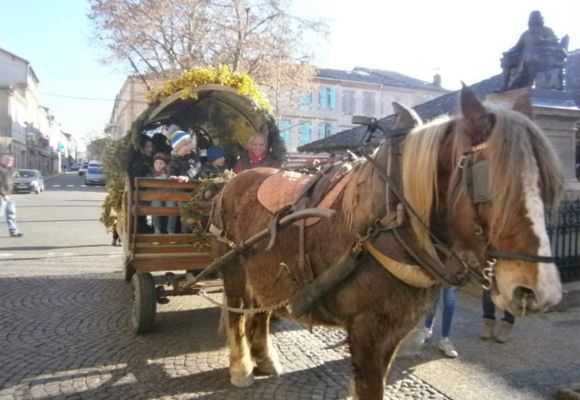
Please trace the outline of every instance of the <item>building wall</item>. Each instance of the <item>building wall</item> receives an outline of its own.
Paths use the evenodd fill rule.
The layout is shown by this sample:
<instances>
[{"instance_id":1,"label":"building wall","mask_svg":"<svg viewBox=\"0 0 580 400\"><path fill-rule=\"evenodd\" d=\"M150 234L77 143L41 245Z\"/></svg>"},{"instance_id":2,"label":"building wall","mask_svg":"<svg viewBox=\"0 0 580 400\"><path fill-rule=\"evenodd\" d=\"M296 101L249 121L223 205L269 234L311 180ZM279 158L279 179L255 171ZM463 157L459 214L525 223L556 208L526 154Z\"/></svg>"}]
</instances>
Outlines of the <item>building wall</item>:
<instances>
[{"instance_id":1,"label":"building wall","mask_svg":"<svg viewBox=\"0 0 580 400\"><path fill-rule=\"evenodd\" d=\"M7 52L0 51L0 84L10 85L27 81L27 76L28 72L27 70L28 66L25 60L23 60Z\"/></svg>"},{"instance_id":2,"label":"building wall","mask_svg":"<svg viewBox=\"0 0 580 400\"><path fill-rule=\"evenodd\" d=\"M306 94L298 107L282 111L279 120L279 126L289 152L295 152L297 147L341 131L349 129L355 126L351 122L353 115L363 115L371 117L380 118L393 114L392 102L396 101L407 106L413 106L440 96L447 92L443 89L435 90L410 88L394 86L387 86L354 81L345 81L317 78L311 90Z\"/></svg>"},{"instance_id":3,"label":"building wall","mask_svg":"<svg viewBox=\"0 0 580 400\"><path fill-rule=\"evenodd\" d=\"M147 107L146 97L147 89L142 80L134 77L129 77L124 83L116 98L110 121L108 130L111 134L113 139L117 140L125 136L130 129L132 124Z\"/></svg>"}]
</instances>

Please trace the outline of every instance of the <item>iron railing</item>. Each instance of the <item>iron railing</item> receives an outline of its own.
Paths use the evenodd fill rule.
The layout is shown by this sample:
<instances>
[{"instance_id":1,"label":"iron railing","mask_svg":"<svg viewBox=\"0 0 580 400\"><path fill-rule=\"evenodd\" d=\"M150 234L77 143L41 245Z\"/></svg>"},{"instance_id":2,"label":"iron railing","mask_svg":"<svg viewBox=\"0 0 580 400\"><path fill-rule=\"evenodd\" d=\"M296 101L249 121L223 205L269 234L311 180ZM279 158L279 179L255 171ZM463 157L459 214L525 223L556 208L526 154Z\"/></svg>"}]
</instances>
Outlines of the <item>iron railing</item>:
<instances>
[{"instance_id":1,"label":"iron railing","mask_svg":"<svg viewBox=\"0 0 580 400\"><path fill-rule=\"evenodd\" d=\"M547 228L553 253L563 282L580 280L580 200L562 202L559 208L547 215Z\"/></svg>"}]
</instances>

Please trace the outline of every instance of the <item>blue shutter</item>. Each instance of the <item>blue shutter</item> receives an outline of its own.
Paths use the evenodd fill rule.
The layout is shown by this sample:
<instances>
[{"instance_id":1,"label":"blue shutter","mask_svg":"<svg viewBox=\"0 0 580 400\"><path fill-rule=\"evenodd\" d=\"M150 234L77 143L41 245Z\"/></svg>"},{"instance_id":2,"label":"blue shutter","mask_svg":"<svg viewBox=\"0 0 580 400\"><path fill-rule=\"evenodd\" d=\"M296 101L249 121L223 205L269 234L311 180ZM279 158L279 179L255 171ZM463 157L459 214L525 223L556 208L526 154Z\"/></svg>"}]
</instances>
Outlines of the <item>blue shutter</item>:
<instances>
[{"instance_id":1,"label":"blue shutter","mask_svg":"<svg viewBox=\"0 0 580 400\"><path fill-rule=\"evenodd\" d=\"M306 106L310 106L312 102L312 96L311 92L306 92L301 98L301 105Z\"/></svg>"},{"instance_id":2,"label":"blue shutter","mask_svg":"<svg viewBox=\"0 0 580 400\"><path fill-rule=\"evenodd\" d=\"M325 128L326 124L323 123L319 123L318 128L318 138L320 139L325 137Z\"/></svg>"},{"instance_id":3,"label":"blue shutter","mask_svg":"<svg viewBox=\"0 0 580 400\"><path fill-rule=\"evenodd\" d=\"M286 145L289 145L290 139L290 133L291 121L287 120L281 120L279 126L280 124L280 135L282 139Z\"/></svg>"},{"instance_id":4,"label":"blue shutter","mask_svg":"<svg viewBox=\"0 0 580 400\"><path fill-rule=\"evenodd\" d=\"M329 108L328 107L328 97L327 88L321 88L319 93L320 97L320 108L323 109Z\"/></svg>"},{"instance_id":5,"label":"blue shutter","mask_svg":"<svg viewBox=\"0 0 580 400\"><path fill-rule=\"evenodd\" d=\"M310 142L310 134L311 130L309 122L304 122L300 125L299 132L299 145L304 145Z\"/></svg>"},{"instance_id":6,"label":"blue shutter","mask_svg":"<svg viewBox=\"0 0 580 400\"><path fill-rule=\"evenodd\" d=\"M333 110L336 108L336 92L335 88L328 88L329 96L329 107L332 111Z\"/></svg>"},{"instance_id":7,"label":"blue shutter","mask_svg":"<svg viewBox=\"0 0 580 400\"><path fill-rule=\"evenodd\" d=\"M325 125L325 133L324 137L328 137L328 136L332 135L332 125L333 124L329 123Z\"/></svg>"}]
</instances>

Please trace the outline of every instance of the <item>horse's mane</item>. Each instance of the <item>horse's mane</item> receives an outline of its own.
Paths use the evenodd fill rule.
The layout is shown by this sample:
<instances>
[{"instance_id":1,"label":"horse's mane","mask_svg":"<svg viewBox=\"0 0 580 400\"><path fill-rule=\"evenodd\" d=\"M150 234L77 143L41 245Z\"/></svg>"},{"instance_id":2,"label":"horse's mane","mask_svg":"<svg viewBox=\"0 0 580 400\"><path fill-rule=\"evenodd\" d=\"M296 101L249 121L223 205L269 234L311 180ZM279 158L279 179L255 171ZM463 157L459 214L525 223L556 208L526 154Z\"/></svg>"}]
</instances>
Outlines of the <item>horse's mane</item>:
<instances>
[{"instance_id":1,"label":"horse's mane","mask_svg":"<svg viewBox=\"0 0 580 400\"><path fill-rule=\"evenodd\" d=\"M418 239L419 245L433 256L437 256L429 236L429 232L425 227L430 227L431 213L437 205L438 184L437 179L437 164L440 151L440 146L445 133L448 129L451 120L446 116L419 127L410 132L404 143L402 157L402 178L403 194L416 212L421 221L410 214L412 228Z\"/></svg>"},{"instance_id":2,"label":"horse's mane","mask_svg":"<svg viewBox=\"0 0 580 400\"><path fill-rule=\"evenodd\" d=\"M489 192L491 196L490 223L495 229L490 234L490 241L509 226L515 216L513 212L518 206L522 198L522 173L538 168L543 201L546 207L555 206L563 188L562 169L555 153L547 137L535 123L521 113L512 110L494 109L489 111L495 116L495 123L488 140L489 163L490 167ZM402 160L402 182L404 195L422 220L422 224L411 216L412 227L421 245L425 250L434 252L428 232L423 225L429 227L432 214L438 205L437 163L445 133L452 128L456 128L461 117L439 119L413 130L405 141ZM468 136L455 130L452 145L453 162L448 197L452 203L464 192L463 185L456 184L459 178L457 164L461 155L470 149L471 143Z\"/></svg>"},{"instance_id":3,"label":"horse's mane","mask_svg":"<svg viewBox=\"0 0 580 400\"><path fill-rule=\"evenodd\" d=\"M514 216L513 212L521 201L523 195L522 178L522 173L538 168L542 199L546 207L551 207L556 204L563 188L563 177L561 165L548 139L539 127L532 121L524 115L516 111L501 109L493 109L489 111L495 116L495 124L488 140L489 163L490 167L489 191L492 200L490 212L490 224L494 227L494 231L490 233L490 240L500 234L506 227L510 226ZM464 135L456 135L454 143L455 158L454 163L458 160L460 155L470 148ZM462 194L463 186L451 184L450 198L453 199ZM452 183L457 180L458 176L452 176Z\"/></svg>"}]
</instances>

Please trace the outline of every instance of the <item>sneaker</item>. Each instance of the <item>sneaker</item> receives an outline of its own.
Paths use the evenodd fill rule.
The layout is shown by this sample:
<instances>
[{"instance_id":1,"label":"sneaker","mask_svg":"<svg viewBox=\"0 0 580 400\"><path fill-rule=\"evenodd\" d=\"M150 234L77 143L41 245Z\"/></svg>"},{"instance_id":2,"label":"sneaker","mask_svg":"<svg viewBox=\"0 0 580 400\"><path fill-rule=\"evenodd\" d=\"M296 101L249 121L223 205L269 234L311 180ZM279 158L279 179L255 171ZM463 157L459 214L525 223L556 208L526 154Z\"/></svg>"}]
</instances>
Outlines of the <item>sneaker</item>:
<instances>
[{"instance_id":1,"label":"sneaker","mask_svg":"<svg viewBox=\"0 0 580 400\"><path fill-rule=\"evenodd\" d=\"M456 350L454 346L448 337L444 337L440 339L439 344L439 348L447 357L454 358L458 356L458 352Z\"/></svg>"},{"instance_id":2,"label":"sneaker","mask_svg":"<svg viewBox=\"0 0 580 400\"><path fill-rule=\"evenodd\" d=\"M18 232L11 232L10 235L10 237L22 237L23 235L22 233Z\"/></svg>"},{"instance_id":3,"label":"sneaker","mask_svg":"<svg viewBox=\"0 0 580 400\"><path fill-rule=\"evenodd\" d=\"M417 329L417 333L419 340L420 343L423 344L427 342L431 339L432 335L432 328L428 328L424 327L423 328L419 328Z\"/></svg>"}]
</instances>

